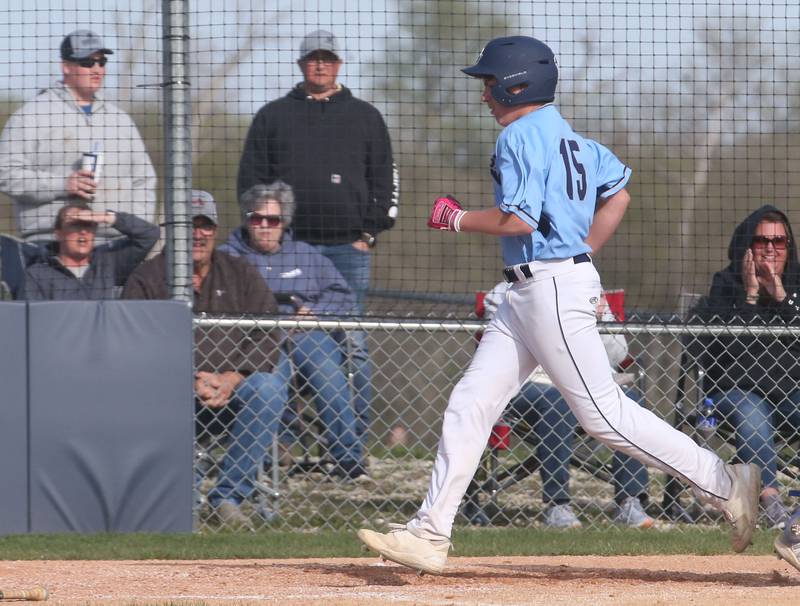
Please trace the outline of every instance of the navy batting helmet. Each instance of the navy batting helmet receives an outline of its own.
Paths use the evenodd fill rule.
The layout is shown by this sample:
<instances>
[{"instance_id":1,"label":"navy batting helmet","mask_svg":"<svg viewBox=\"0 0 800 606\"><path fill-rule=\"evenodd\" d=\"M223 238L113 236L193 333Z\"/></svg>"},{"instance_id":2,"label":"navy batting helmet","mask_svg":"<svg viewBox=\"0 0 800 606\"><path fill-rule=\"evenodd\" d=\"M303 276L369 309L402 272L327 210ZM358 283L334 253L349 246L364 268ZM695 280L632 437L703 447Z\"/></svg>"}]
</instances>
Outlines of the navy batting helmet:
<instances>
[{"instance_id":1,"label":"navy batting helmet","mask_svg":"<svg viewBox=\"0 0 800 606\"><path fill-rule=\"evenodd\" d=\"M468 75L475 77L494 77L498 82L490 88L492 97L501 104L509 106L530 103L541 103L553 101L558 77L558 70L553 52L546 44L534 38L525 36L512 36L493 39L484 47L475 65L461 70ZM515 95L508 90L516 86L523 86L524 90Z\"/></svg>"}]
</instances>

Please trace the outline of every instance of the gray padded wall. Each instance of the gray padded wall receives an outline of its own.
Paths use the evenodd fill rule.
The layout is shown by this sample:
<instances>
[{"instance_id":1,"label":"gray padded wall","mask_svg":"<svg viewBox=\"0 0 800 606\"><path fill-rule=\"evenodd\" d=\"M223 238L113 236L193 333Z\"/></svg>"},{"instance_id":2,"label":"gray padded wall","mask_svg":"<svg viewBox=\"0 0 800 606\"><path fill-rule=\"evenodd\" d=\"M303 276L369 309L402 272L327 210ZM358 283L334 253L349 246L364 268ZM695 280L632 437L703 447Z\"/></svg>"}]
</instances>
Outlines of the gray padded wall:
<instances>
[{"instance_id":1,"label":"gray padded wall","mask_svg":"<svg viewBox=\"0 0 800 606\"><path fill-rule=\"evenodd\" d=\"M144 532L190 532L192 528L192 467L193 419L191 310L186 304L167 301L111 301L103 302L49 302L29 304L30 413L31 532Z\"/></svg>"},{"instance_id":2,"label":"gray padded wall","mask_svg":"<svg viewBox=\"0 0 800 606\"><path fill-rule=\"evenodd\" d=\"M15 534L28 532L28 478L27 474L28 460L27 422L26 329L26 307L24 303L2 302L0 306L0 334L2 338L0 350L0 450L0 477L4 483L0 493L0 534Z\"/></svg>"}]
</instances>

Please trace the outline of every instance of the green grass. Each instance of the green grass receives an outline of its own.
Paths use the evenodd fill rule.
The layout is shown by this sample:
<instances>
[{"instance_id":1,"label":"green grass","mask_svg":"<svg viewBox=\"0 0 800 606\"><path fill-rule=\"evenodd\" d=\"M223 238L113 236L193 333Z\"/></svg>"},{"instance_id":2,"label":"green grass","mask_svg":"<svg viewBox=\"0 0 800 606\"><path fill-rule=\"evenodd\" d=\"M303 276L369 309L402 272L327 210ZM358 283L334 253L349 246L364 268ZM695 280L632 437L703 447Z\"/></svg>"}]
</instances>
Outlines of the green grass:
<instances>
[{"instance_id":1,"label":"green grass","mask_svg":"<svg viewBox=\"0 0 800 606\"><path fill-rule=\"evenodd\" d=\"M0 538L0 560L59 559L217 559L238 558L375 557L363 551L354 533L325 531L308 533L275 531L248 535L228 533L212 535L105 534L17 535ZM679 554L713 555L731 553L727 533L721 530L699 530L695 532L669 532L616 529L559 531L517 528L499 529L458 530L454 535L455 556L552 555L634 555ZM759 531L747 553L755 555L771 554L775 531Z\"/></svg>"}]
</instances>

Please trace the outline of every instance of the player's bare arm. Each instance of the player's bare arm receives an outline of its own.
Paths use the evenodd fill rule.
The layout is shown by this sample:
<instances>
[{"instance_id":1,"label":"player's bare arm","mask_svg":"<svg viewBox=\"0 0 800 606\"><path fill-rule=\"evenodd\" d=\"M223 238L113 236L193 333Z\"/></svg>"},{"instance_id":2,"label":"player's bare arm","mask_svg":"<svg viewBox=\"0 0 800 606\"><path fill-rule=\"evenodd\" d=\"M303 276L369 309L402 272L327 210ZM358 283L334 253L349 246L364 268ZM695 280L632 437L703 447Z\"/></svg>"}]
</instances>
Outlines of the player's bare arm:
<instances>
[{"instance_id":1,"label":"player's bare arm","mask_svg":"<svg viewBox=\"0 0 800 606\"><path fill-rule=\"evenodd\" d=\"M460 225L461 231L473 232L499 236L521 236L530 235L535 229L512 213L506 213L495 207L487 209L466 212L461 221Z\"/></svg>"},{"instance_id":2,"label":"player's bare arm","mask_svg":"<svg viewBox=\"0 0 800 606\"><path fill-rule=\"evenodd\" d=\"M591 247L592 253L596 253L608 240L617 229L627 209L630 199L629 192L624 188L604 200L598 200L592 224L585 242Z\"/></svg>"}]
</instances>

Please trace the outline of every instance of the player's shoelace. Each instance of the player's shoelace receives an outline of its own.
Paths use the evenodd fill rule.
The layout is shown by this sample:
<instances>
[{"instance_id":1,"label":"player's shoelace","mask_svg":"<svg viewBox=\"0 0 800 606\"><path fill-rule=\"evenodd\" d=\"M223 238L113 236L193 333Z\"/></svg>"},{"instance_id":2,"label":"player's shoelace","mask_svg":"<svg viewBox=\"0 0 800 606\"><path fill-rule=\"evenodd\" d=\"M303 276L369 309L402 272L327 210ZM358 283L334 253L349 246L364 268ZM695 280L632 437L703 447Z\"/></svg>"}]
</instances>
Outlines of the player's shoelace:
<instances>
[{"instance_id":1,"label":"player's shoelace","mask_svg":"<svg viewBox=\"0 0 800 606\"><path fill-rule=\"evenodd\" d=\"M398 523L390 523L388 524L389 528L389 534L397 533L402 532L408 530L406 524ZM456 551L451 541L444 539L439 540L423 539L421 540L426 540L434 544L441 542L448 542L450 551ZM418 538L422 537L418 537L409 531L409 533Z\"/></svg>"}]
</instances>

